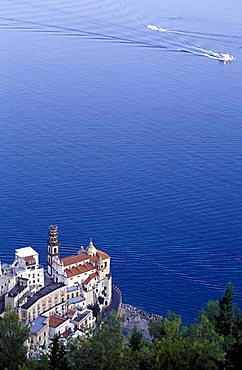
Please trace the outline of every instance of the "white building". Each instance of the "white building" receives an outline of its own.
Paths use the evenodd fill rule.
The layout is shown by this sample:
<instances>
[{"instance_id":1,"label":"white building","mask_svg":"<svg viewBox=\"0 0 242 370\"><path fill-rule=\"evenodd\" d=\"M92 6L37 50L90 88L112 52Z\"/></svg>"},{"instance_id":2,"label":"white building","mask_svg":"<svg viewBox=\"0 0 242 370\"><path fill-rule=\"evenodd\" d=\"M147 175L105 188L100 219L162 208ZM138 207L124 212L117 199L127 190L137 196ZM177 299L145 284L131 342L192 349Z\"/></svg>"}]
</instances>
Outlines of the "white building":
<instances>
[{"instance_id":1,"label":"white building","mask_svg":"<svg viewBox=\"0 0 242 370\"><path fill-rule=\"evenodd\" d=\"M28 279L28 284L30 289L36 290L36 291L44 287L44 269L39 263L39 254L31 247L23 247L25 248L15 249L15 259L12 265L13 270L16 276L16 277Z\"/></svg>"},{"instance_id":2,"label":"white building","mask_svg":"<svg viewBox=\"0 0 242 370\"><path fill-rule=\"evenodd\" d=\"M109 305L111 301L112 291L112 280L110 272L110 256L106 253L95 248L92 239L85 251L83 247L80 249L78 254L62 258L60 258L60 254L58 236L58 228L55 224L49 227L48 256L48 272L55 282L60 282L64 283L70 292L70 288L76 287L74 290L79 291L79 295L83 295L86 300L87 305L97 303L100 305L101 309ZM73 296L68 298L75 298Z\"/></svg>"}]
</instances>

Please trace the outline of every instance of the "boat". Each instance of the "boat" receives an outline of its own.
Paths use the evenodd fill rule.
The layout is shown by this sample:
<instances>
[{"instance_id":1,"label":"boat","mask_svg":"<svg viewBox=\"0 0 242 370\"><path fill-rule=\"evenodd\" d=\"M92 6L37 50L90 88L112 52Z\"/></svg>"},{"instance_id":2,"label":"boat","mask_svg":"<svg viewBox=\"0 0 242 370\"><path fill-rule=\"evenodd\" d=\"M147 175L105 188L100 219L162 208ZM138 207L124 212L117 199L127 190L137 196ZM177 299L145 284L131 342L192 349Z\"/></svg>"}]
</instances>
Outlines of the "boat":
<instances>
[{"instance_id":1,"label":"boat","mask_svg":"<svg viewBox=\"0 0 242 370\"><path fill-rule=\"evenodd\" d=\"M229 63L227 62L232 62L234 59L235 58L231 55L224 53L220 53L219 56L220 60L224 62L224 64Z\"/></svg>"}]
</instances>

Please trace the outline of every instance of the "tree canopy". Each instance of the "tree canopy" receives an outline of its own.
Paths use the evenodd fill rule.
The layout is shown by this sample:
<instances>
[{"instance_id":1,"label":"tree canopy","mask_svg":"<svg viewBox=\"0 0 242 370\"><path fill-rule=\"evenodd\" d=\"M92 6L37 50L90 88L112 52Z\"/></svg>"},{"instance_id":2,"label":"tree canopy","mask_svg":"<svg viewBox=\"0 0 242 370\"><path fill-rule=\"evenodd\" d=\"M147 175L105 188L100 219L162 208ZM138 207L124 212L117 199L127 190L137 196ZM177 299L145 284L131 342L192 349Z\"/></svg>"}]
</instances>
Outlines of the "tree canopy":
<instances>
[{"instance_id":1,"label":"tree canopy","mask_svg":"<svg viewBox=\"0 0 242 370\"><path fill-rule=\"evenodd\" d=\"M242 313L234 303L233 286L229 283L223 296L218 301L209 301L206 306L199 313L194 323L184 324L181 317L172 312L168 312L166 318L154 320L150 325L149 331L152 338L151 342L144 341L142 333L136 326L126 338L122 333L122 318L112 311L109 318L98 317L96 327L86 336L68 340L65 344L59 336L53 337L47 353L33 360L27 359L26 341L29 333L27 328L18 321L17 314L11 311L7 311L4 317L0 322L0 357L1 369L18 370L190 370L233 370L241 369L242 359Z\"/></svg>"}]
</instances>

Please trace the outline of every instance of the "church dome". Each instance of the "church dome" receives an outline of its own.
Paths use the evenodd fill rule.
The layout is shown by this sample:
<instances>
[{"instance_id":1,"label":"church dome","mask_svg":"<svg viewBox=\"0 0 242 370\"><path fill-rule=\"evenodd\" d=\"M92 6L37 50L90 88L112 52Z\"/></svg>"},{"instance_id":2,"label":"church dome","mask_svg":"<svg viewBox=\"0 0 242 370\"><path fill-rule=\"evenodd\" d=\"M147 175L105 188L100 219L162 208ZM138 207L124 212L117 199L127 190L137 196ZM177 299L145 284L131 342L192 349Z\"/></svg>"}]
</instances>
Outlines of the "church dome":
<instances>
[{"instance_id":1,"label":"church dome","mask_svg":"<svg viewBox=\"0 0 242 370\"><path fill-rule=\"evenodd\" d=\"M92 240L91 238L89 245L86 250L86 253L92 256L95 255L96 255L97 250L96 249L94 245L93 244Z\"/></svg>"}]
</instances>

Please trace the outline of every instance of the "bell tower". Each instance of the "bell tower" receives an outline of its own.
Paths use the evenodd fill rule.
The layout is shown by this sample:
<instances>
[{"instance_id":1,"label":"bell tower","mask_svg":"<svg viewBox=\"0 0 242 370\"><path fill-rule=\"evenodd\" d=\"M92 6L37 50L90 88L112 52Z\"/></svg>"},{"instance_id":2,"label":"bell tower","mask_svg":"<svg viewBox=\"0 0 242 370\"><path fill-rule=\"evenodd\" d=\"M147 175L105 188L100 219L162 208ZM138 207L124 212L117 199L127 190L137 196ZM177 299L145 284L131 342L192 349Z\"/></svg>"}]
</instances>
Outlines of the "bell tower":
<instances>
[{"instance_id":1,"label":"bell tower","mask_svg":"<svg viewBox=\"0 0 242 370\"><path fill-rule=\"evenodd\" d=\"M51 225L49 228L49 233L48 231L49 236L48 241L48 253L47 262L48 266L47 270L49 275L52 276L52 268L53 260L55 257L59 257L59 249L58 230L58 226L56 225Z\"/></svg>"}]
</instances>

